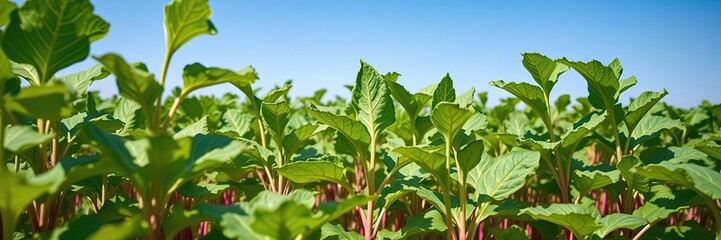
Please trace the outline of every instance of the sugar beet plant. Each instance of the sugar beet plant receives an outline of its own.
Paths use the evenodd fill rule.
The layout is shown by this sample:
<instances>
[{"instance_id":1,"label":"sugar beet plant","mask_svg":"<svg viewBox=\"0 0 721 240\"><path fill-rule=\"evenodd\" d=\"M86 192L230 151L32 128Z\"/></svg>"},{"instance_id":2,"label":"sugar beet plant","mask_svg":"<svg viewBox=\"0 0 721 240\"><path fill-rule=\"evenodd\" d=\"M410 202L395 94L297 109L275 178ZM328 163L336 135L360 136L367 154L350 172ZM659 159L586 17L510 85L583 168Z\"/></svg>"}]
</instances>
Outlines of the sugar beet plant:
<instances>
[{"instance_id":1,"label":"sugar beet plant","mask_svg":"<svg viewBox=\"0 0 721 240\"><path fill-rule=\"evenodd\" d=\"M721 147L721 106L705 102L691 109L677 108L661 101L667 90L644 92L624 102L621 95L636 84L636 77L624 77L620 62L555 60L537 53L523 53L521 62L530 74L530 82L493 81L489 83L514 95L493 107L486 106L487 93L470 90L458 94L449 75L413 94L401 84L398 72L383 74L362 60L348 100L338 97L324 101L325 89L308 97L290 98L291 81L260 95L253 85L259 76L251 66L236 70L191 63L182 68L182 87L166 90L172 56L193 38L216 33L207 0L174 0L165 7L165 52L158 79L143 63L130 63L114 52L93 57L99 64L87 70L58 77L58 72L88 58L90 45L106 36L111 25L95 14L89 0L27 0L20 6L6 0L0 0L0 159L0 218L2 239L492 239L674 239L678 238L721 239ZM554 85L571 70L581 75L588 87L588 96L574 99L565 93L551 100ZM113 74L120 95L105 99L87 87ZM192 95L195 90L217 84L233 85L237 90L219 97Z\"/></svg>"}]
</instances>

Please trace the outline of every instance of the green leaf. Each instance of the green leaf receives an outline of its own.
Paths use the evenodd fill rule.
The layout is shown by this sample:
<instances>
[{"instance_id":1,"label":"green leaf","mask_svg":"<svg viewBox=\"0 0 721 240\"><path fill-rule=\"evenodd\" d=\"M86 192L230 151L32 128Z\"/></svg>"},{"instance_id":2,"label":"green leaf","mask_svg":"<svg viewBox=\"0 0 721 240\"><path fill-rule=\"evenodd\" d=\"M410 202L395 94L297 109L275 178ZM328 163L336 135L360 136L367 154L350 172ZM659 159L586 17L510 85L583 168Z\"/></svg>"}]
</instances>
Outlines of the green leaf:
<instances>
[{"instance_id":1,"label":"green leaf","mask_svg":"<svg viewBox=\"0 0 721 240\"><path fill-rule=\"evenodd\" d=\"M106 78L110 73L102 65L98 64L87 70L81 71L57 78L58 81L62 82L70 89L74 91L75 96L79 98L84 95L89 87L93 81L100 80Z\"/></svg>"},{"instance_id":2,"label":"green leaf","mask_svg":"<svg viewBox=\"0 0 721 240\"><path fill-rule=\"evenodd\" d=\"M365 126L359 121L351 119L346 116L336 115L329 112L319 110L312 105L309 109L309 114L318 121L334 129L335 129L349 140L351 140L355 148L354 150L358 153L366 151L370 142L370 136Z\"/></svg>"},{"instance_id":3,"label":"green leaf","mask_svg":"<svg viewBox=\"0 0 721 240\"><path fill-rule=\"evenodd\" d=\"M375 70L372 66L361 60L361 69L359 70L355 84L352 90L351 106L356 111L356 117L366 128L369 135L373 138L378 135L386 128L395 122L395 111L390 92L382 75Z\"/></svg>"},{"instance_id":4,"label":"green leaf","mask_svg":"<svg viewBox=\"0 0 721 240\"><path fill-rule=\"evenodd\" d=\"M613 63L609 66L605 66L598 61L594 60L588 63L580 62L572 62L565 58L559 61L559 62L569 66L579 73L588 83L588 87L589 95L588 99L592 106L598 109L612 111L614 106L618 100L620 85L619 81L620 69L620 64L616 65Z\"/></svg>"},{"instance_id":5,"label":"green leaf","mask_svg":"<svg viewBox=\"0 0 721 240\"><path fill-rule=\"evenodd\" d=\"M211 131L209 131L208 122L208 117L204 115L201 119L186 126L181 130L174 134L173 137L174 138L178 139L184 137L192 137L199 134L207 134Z\"/></svg>"},{"instance_id":6,"label":"green leaf","mask_svg":"<svg viewBox=\"0 0 721 240\"><path fill-rule=\"evenodd\" d=\"M113 118L119 120L124 123L123 131L125 131L139 127L142 120L140 114L141 106L137 102L130 100L126 98L120 98L120 99L112 114Z\"/></svg>"},{"instance_id":7,"label":"green leaf","mask_svg":"<svg viewBox=\"0 0 721 240\"><path fill-rule=\"evenodd\" d=\"M384 78L393 98L404 108L406 112L410 119L414 119L420 112L422 110L415 98L405 87L397 82L397 78L401 75L394 72L392 73L387 73Z\"/></svg>"},{"instance_id":8,"label":"green leaf","mask_svg":"<svg viewBox=\"0 0 721 240\"><path fill-rule=\"evenodd\" d=\"M185 227L205 221L215 221L220 222L225 214L234 214L245 215L245 213L238 205L219 205L200 202L190 210L184 209L182 204L175 204L172 208L172 212L163 220L163 230L166 235L166 239L171 239Z\"/></svg>"},{"instance_id":9,"label":"green leaf","mask_svg":"<svg viewBox=\"0 0 721 240\"><path fill-rule=\"evenodd\" d=\"M474 113L473 109L461 108L458 104L454 104L446 102L442 102L437 105L436 106L431 113L430 119L433 124L444 137L446 141L454 143L463 126L470 120Z\"/></svg>"},{"instance_id":10,"label":"green leaf","mask_svg":"<svg viewBox=\"0 0 721 240\"><path fill-rule=\"evenodd\" d=\"M345 230L343 226L339 224L324 224L321 229L321 240L363 240L364 238L359 234L357 232Z\"/></svg>"},{"instance_id":11,"label":"green leaf","mask_svg":"<svg viewBox=\"0 0 721 240\"><path fill-rule=\"evenodd\" d=\"M632 170L642 166L643 164L637 157L633 156L625 156L616 166L627 185L638 191L643 192L649 191L649 179L645 176Z\"/></svg>"},{"instance_id":12,"label":"green leaf","mask_svg":"<svg viewBox=\"0 0 721 240\"><path fill-rule=\"evenodd\" d=\"M484 144L482 140L479 140L472 142L467 145L458 152L459 169L465 173L467 173L477 165L481 161L484 150ZM463 175L467 178L469 176L466 174ZM463 179L464 183L466 179Z\"/></svg>"},{"instance_id":13,"label":"green leaf","mask_svg":"<svg viewBox=\"0 0 721 240\"><path fill-rule=\"evenodd\" d=\"M633 86L634 86L637 84L637 80L635 76L632 76L626 79L619 80L619 94L624 92Z\"/></svg>"},{"instance_id":14,"label":"green leaf","mask_svg":"<svg viewBox=\"0 0 721 240\"><path fill-rule=\"evenodd\" d=\"M510 152L500 156L482 170L482 173L476 184L476 196L484 201L491 200L485 198L490 198L494 200L503 200L524 186L526 182L526 178L530 175L534 174L539 165L540 153L524 150L520 150Z\"/></svg>"},{"instance_id":15,"label":"green leaf","mask_svg":"<svg viewBox=\"0 0 721 240\"><path fill-rule=\"evenodd\" d=\"M471 89L465 92L458 96L454 102L455 103L459 104L461 107L465 108L469 108L474 102L475 88L472 87Z\"/></svg>"},{"instance_id":16,"label":"green leaf","mask_svg":"<svg viewBox=\"0 0 721 240\"><path fill-rule=\"evenodd\" d=\"M549 121L550 117L548 114L548 108L546 104L545 95L543 91L540 87L529 84L524 82L518 83L512 82L506 83L501 80L496 81L491 81L490 84L492 86L498 87L507 91L517 97L537 113L541 118L544 122Z\"/></svg>"},{"instance_id":17,"label":"green leaf","mask_svg":"<svg viewBox=\"0 0 721 240\"><path fill-rule=\"evenodd\" d=\"M612 232L616 230L621 228L633 230L639 227L647 224L647 221L643 218L632 215L620 213L612 213L600 219L602 227L594 233L602 239L607 235Z\"/></svg>"},{"instance_id":18,"label":"green leaf","mask_svg":"<svg viewBox=\"0 0 721 240\"><path fill-rule=\"evenodd\" d=\"M521 210L521 214L526 214L538 220L544 220L564 227L568 229L580 239L583 239L603 227L603 226L600 222L600 213L594 206L590 205L566 204L552 204L546 207L541 206L537 207L528 208Z\"/></svg>"},{"instance_id":19,"label":"green leaf","mask_svg":"<svg viewBox=\"0 0 721 240\"><path fill-rule=\"evenodd\" d=\"M165 6L164 25L167 51L169 57L183 45L192 39L200 35L205 34L213 35L217 32L214 25L210 20L211 10L206 0L174 0Z\"/></svg>"},{"instance_id":20,"label":"green leaf","mask_svg":"<svg viewBox=\"0 0 721 240\"><path fill-rule=\"evenodd\" d=\"M234 72L227 69L212 67L209 68L199 63L194 63L186 66L185 67L182 74L184 86L183 90L186 94L201 88L224 83L231 83L236 86L250 85L258 78L257 74L252 66L249 66L239 72Z\"/></svg>"},{"instance_id":21,"label":"green leaf","mask_svg":"<svg viewBox=\"0 0 721 240\"><path fill-rule=\"evenodd\" d=\"M599 189L617 182L619 180L621 172L617 170L609 171L608 172L599 170L589 171L591 170L576 170L574 175L572 177L574 183L580 193L585 195L594 190Z\"/></svg>"},{"instance_id":22,"label":"green leaf","mask_svg":"<svg viewBox=\"0 0 721 240\"><path fill-rule=\"evenodd\" d=\"M494 239L499 240L527 240L529 239L525 230L517 225L513 225L505 229L497 228L495 227L490 229L490 233L494 236Z\"/></svg>"},{"instance_id":23,"label":"green leaf","mask_svg":"<svg viewBox=\"0 0 721 240\"><path fill-rule=\"evenodd\" d=\"M1 0L0 3L0 26L4 26L8 24L10 21L10 15L17 7L14 3L8 0Z\"/></svg>"},{"instance_id":24,"label":"green leaf","mask_svg":"<svg viewBox=\"0 0 721 240\"><path fill-rule=\"evenodd\" d=\"M46 83L60 70L85 59L89 55L90 42L103 37L108 31L109 25L98 16L93 14L93 7L88 0L32 0L24 3L20 9L10 14L11 21L7 28L6 36L2 40L2 48L10 59L18 63L29 63L37 69L40 84Z\"/></svg>"},{"instance_id":25,"label":"green leaf","mask_svg":"<svg viewBox=\"0 0 721 240\"><path fill-rule=\"evenodd\" d=\"M303 161L297 161L286 164L281 167L275 169L283 176L296 183L306 183L326 181L340 184L348 189L353 189L348 183L345 174L345 168L334 163L335 162L341 161L341 159L335 156L327 155L321 158L310 159Z\"/></svg>"},{"instance_id":26,"label":"green leaf","mask_svg":"<svg viewBox=\"0 0 721 240\"><path fill-rule=\"evenodd\" d=\"M15 96L6 98L6 107L11 110L27 115L34 118L57 121L72 116L71 97L67 88L61 84L51 84L39 86L31 86L24 88Z\"/></svg>"},{"instance_id":27,"label":"green leaf","mask_svg":"<svg viewBox=\"0 0 721 240\"><path fill-rule=\"evenodd\" d=\"M442 102L455 102L456 96L455 90L453 86L453 82L448 73L442 79L440 83L436 86L433 92L432 104L431 109L435 109L438 104Z\"/></svg>"},{"instance_id":28,"label":"green leaf","mask_svg":"<svg viewBox=\"0 0 721 240\"><path fill-rule=\"evenodd\" d=\"M647 224L653 224L660 220L663 220L668 218L670 214L677 212L683 209L690 208L687 206L677 206L673 207L662 205L664 204L659 204L651 202L646 202L645 204L634 211L632 215L638 217L642 218L646 220Z\"/></svg>"},{"instance_id":29,"label":"green leaf","mask_svg":"<svg viewBox=\"0 0 721 240\"><path fill-rule=\"evenodd\" d=\"M651 139L658 134L663 130L671 129L675 128L680 129L684 128L683 124L678 120L657 116L652 115L642 118L631 135L632 141L631 145L634 146L638 145Z\"/></svg>"},{"instance_id":30,"label":"green leaf","mask_svg":"<svg viewBox=\"0 0 721 240\"><path fill-rule=\"evenodd\" d=\"M659 164L653 164L640 168L636 169L638 173L652 179L681 185L692 189L695 191L713 199L721 199L721 174L717 171L691 163L677 164L664 162Z\"/></svg>"},{"instance_id":31,"label":"green leaf","mask_svg":"<svg viewBox=\"0 0 721 240\"><path fill-rule=\"evenodd\" d=\"M0 203L0 216L3 221L3 238L11 236L15 229L19 217L26 207L34 200L43 194L56 188L58 184L57 176L50 173L32 177L20 176L6 170L6 166L2 165L0 171L0 182L4 183L0 191L0 199L4 199Z\"/></svg>"},{"instance_id":32,"label":"green leaf","mask_svg":"<svg viewBox=\"0 0 721 240\"><path fill-rule=\"evenodd\" d=\"M250 130L251 126L252 115L247 115L242 111L238 109L228 109L222 116L223 125L218 130L218 132L227 134L231 136L236 138L241 137Z\"/></svg>"},{"instance_id":33,"label":"green leaf","mask_svg":"<svg viewBox=\"0 0 721 240\"><path fill-rule=\"evenodd\" d=\"M295 153L299 150L304 147L311 137L327 128L323 126L311 124L306 124L308 125L303 125L295 129L291 130L289 134L285 135L283 139L282 146L289 160L292 156L291 155Z\"/></svg>"},{"instance_id":34,"label":"green leaf","mask_svg":"<svg viewBox=\"0 0 721 240\"><path fill-rule=\"evenodd\" d=\"M286 102L270 103L265 103L265 102L261 104L261 116L271 135L275 137L280 142L285 135L284 131L287 125L290 120L291 114L291 110Z\"/></svg>"},{"instance_id":35,"label":"green leaf","mask_svg":"<svg viewBox=\"0 0 721 240\"><path fill-rule=\"evenodd\" d=\"M558 80L560 75L568 70L568 66L558 63L547 57L538 53L524 53L522 63L523 65L546 94L549 95L552 89Z\"/></svg>"},{"instance_id":36,"label":"green leaf","mask_svg":"<svg viewBox=\"0 0 721 240\"><path fill-rule=\"evenodd\" d=\"M116 76L118 89L121 96L132 100L139 103L147 122L149 121L153 111L153 107L155 100L159 98L163 92L163 88L159 83L154 80L154 76L140 67L134 67L126 63L120 56L113 54L107 54L100 57L95 57L95 59L102 63L106 68Z\"/></svg>"},{"instance_id":37,"label":"green leaf","mask_svg":"<svg viewBox=\"0 0 721 240\"><path fill-rule=\"evenodd\" d=\"M570 161L573 153L577 150L577 148L582 142L583 138L592 133L594 128L595 128L605 120L607 115L606 111L602 112L593 112L585 116L572 125L561 137L558 150L567 161Z\"/></svg>"},{"instance_id":38,"label":"green leaf","mask_svg":"<svg viewBox=\"0 0 721 240\"><path fill-rule=\"evenodd\" d=\"M49 141L53 138L53 134L42 134L38 133L35 129L30 126L22 125L15 125L13 126L7 126L5 130L4 141L5 145L4 146L5 149L14 153L19 153L34 147L36 147L40 144L45 143Z\"/></svg>"},{"instance_id":39,"label":"green leaf","mask_svg":"<svg viewBox=\"0 0 721 240\"><path fill-rule=\"evenodd\" d=\"M289 82L287 82L284 86L275 88L271 90L264 96L262 101L271 103L275 102L280 98L285 96L286 98L291 86Z\"/></svg>"},{"instance_id":40,"label":"green leaf","mask_svg":"<svg viewBox=\"0 0 721 240\"><path fill-rule=\"evenodd\" d=\"M398 153L416 162L420 166L427 171L434 173L440 169L445 163L445 156L441 154L434 152L429 152L423 149L416 146L405 146L403 147L399 147L393 150L393 151Z\"/></svg>"},{"instance_id":41,"label":"green leaf","mask_svg":"<svg viewBox=\"0 0 721 240\"><path fill-rule=\"evenodd\" d=\"M665 89L660 92L650 92L652 91L643 92L639 97L635 99L631 102L625 115L623 119L625 123L629 133L633 133L634 130L641 120L660 100L663 97L668 94Z\"/></svg>"},{"instance_id":42,"label":"green leaf","mask_svg":"<svg viewBox=\"0 0 721 240\"><path fill-rule=\"evenodd\" d=\"M402 228L395 232L392 232L387 230L383 230L378 233L378 239L390 239L394 240L399 239L405 239L415 235L427 233L441 233L445 232L447 228L444 222L443 216L437 209L431 209L415 216L411 216L406 219L406 224Z\"/></svg>"}]
</instances>

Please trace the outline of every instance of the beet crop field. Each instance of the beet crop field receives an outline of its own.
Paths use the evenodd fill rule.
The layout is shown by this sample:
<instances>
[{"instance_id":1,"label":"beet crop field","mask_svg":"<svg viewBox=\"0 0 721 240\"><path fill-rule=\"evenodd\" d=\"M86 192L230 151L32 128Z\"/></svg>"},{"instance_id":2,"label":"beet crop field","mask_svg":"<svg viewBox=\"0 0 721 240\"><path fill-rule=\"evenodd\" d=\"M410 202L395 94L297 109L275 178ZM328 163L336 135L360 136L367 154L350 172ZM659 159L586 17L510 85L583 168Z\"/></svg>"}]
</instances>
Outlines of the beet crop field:
<instances>
[{"instance_id":1,"label":"beet crop field","mask_svg":"<svg viewBox=\"0 0 721 240\"><path fill-rule=\"evenodd\" d=\"M705 102L691 108L680 108L663 101L666 89L649 89L627 102L618 96L638 83L631 69L624 69L618 59L611 62L588 61L529 52L520 55L518 61L527 71L528 82L490 81L476 86L502 89L513 95L493 107L487 105L488 92L455 88L450 74L415 93L407 90L400 74L361 60L356 76L347 76L350 93L347 99L319 89L313 96L293 97L290 81L259 96L254 85L260 76L252 66L241 68L185 63L180 79L167 78L173 55L196 36L216 34L207 0L172 0L164 10L165 54L161 71L150 73L145 65L115 53L90 55L90 47L113 29L96 13L88 0L27 0L21 4L0 0L0 147L0 218L2 239L497 239L721 239L721 105ZM557 99L551 99L555 84L568 75L580 75L588 91L574 100L562 91ZM105 99L87 87L97 81L115 81L119 94ZM98 65L83 71L58 77L58 72L91 57ZM228 85L227 94L218 97L193 94L196 90L218 84ZM167 82L183 80L181 88L169 89Z\"/></svg>"}]
</instances>

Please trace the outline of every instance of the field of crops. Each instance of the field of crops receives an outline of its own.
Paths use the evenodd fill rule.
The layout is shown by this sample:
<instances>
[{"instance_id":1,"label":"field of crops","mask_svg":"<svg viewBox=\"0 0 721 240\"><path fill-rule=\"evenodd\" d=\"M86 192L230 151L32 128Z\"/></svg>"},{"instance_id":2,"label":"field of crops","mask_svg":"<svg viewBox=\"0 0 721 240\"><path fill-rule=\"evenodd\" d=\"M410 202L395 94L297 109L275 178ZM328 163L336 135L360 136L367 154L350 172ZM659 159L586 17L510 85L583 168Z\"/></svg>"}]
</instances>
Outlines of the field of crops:
<instances>
[{"instance_id":1,"label":"field of crops","mask_svg":"<svg viewBox=\"0 0 721 240\"><path fill-rule=\"evenodd\" d=\"M482 239L721 239L721 105L707 102L686 110L663 102L666 90L644 92L627 102L618 96L636 84L636 78L625 73L619 60L608 63L550 58L538 53L524 53L518 60L528 72L528 82L493 81L478 86L503 89L513 95L496 106L487 106L487 92L455 88L450 74L413 94L402 85L405 79L395 72L383 74L362 59L347 100L320 89L311 97L293 97L290 81L259 96L253 85L259 78L255 68L229 69L189 62L182 71L182 88L167 89L168 69L173 55L196 36L216 34L207 0L172 0L165 8L166 55L162 70L155 75L142 63L133 63L114 53L89 57L90 46L110 32L110 25L94 13L89 0L27 0L20 6L8 0L0 0L0 147L0 218L2 239ZM566 93L555 99L549 98L557 82L570 74L580 74L588 88L586 97L571 99ZM104 98L87 88L96 80L116 81L119 96ZM58 77L58 72L90 57L99 64L84 71ZM229 93L221 96L198 96L193 91L220 83L229 86Z\"/></svg>"}]
</instances>

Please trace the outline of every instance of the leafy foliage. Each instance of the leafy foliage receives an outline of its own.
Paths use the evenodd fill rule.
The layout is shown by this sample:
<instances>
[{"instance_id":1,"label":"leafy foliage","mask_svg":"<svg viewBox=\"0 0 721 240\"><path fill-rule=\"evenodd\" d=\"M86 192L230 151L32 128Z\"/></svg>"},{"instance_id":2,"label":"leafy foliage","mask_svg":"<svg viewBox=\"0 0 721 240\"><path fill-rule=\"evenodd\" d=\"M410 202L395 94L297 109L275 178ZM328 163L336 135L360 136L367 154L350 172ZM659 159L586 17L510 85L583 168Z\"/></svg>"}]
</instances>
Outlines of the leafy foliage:
<instances>
[{"instance_id":1,"label":"leafy foliage","mask_svg":"<svg viewBox=\"0 0 721 240\"><path fill-rule=\"evenodd\" d=\"M327 97L324 88L307 97L293 96L291 80L260 95L254 85L260 76L252 66L236 70L190 62L181 72L183 86L168 92L165 83L173 55L194 37L216 34L207 0L173 0L164 8L165 55L158 79L143 63L129 63L118 54L110 53L93 57L99 64L79 72L55 76L60 71L87 58L92 43L107 35L110 25L94 13L89 0L27 0L21 4L0 0L0 160L0 218L2 239L418 239L590 239L721 238L721 172L721 105L706 102L687 110L662 102L667 90L646 91L626 102L623 95L639 81L634 77L623 77L624 70L619 59L606 64L594 60L587 62L550 58L538 53L522 53L521 63L531 77L525 82L493 81L489 83L512 94L495 106L488 106L488 92L458 91L448 73L437 82L412 94L402 83L401 73L382 73L362 59L348 100L341 96ZM562 75L572 69L582 76L588 88L588 95L572 100L569 94L551 94ZM120 96L107 97L91 89L92 84L113 75ZM233 85L231 92L221 96L198 96L196 90L220 84Z\"/></svg>"}]
</instances>

